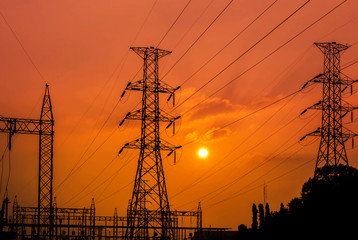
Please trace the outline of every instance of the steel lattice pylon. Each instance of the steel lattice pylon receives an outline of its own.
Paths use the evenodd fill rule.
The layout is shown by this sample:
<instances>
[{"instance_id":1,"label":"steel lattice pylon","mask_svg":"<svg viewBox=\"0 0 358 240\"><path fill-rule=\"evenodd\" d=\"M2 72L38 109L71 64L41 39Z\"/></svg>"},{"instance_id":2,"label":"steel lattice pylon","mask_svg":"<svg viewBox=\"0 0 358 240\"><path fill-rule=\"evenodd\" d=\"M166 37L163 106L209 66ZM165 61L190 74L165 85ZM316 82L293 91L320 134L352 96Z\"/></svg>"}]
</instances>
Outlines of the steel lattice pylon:
<instances>
[{"instance_id":1,"label":"steel lattice pylon","mask_svg":"<svg viewBox=\"0 0 358 240\"><path fill-rule=\"evenodd\" d=\"M315 168L315 176L317 172L317 169L326 166L348 165L348 160L345 145L345 141L357 135L343 126L342 119L355 108L351 105L342 99L342 93L355 82L343 74L341 73L340 60L340 53L348 48L349 46L333 42L326 42L324 43L314 43L321 51L324 55L323 73L310 80L309 82L323 84L323 91L322 100L307 109L316 109L322 111L322 126L312 133L305 135L314 136L320 136L320 143Z\"/></svg>"},{"instance_id":2,"label":"steel lattice pylon","mask_svg":"<svg viewBox=\"0 0 358 240\"><path fill-rule=\"evenodd\" d=\"M52 108L49 90L49 86L46 84L45 92L42 105L40 119L30 119L14 118L0 117L0 132L9 133L9 149L11 149L11 139L14 134L30 134L39 135L39 168L38 191L37 225L37 232L35 237L38 239L53 239L54 218L53 201L53 153L54 121L52 112Z\"/></svg>"},{"instance_id":3,"label":"steel lattice pylon","mask_svg":"<svg viewBox=\"0 0 358 240\"><path fill-rule=\"evenodd\" d=\"M38 235L44 234L45 236L48 235L50 240L52 239L53 233L53 224L54 219L53 202L53 139L54 133L53 129L54 123L53 119L51 99L50 98L48 85L46 85L46 89L44 97L41 111L40 122L39 141L40 145L39 154L40 161L39 162L38 203ZM49 226L48 229L41 231L41 225L45 226Z\"/></svg>"},{"instance_id":4,"label":"steel lattice pylon","mask_svg":"<svg viewBox=\"0 0 358 240\"><path fill-rule=\"evenodd\" d=\"M139 149L140 153L135 180L132 197L129 203L127 214L127 222L126 239L148 239L153 237L153 239L174 239L174 234L172 218L169 205L161 154L162 150L172 153L178 148L171 144L160 138L159 129L159 122L166 122L171 124L177 119L159 109L159 93L169 93L171 98L177 89L173 88L158 79L158 60L172 52L152 47L131 47L132 50L140 56L144 60L143 71L143 79L132 83L130 81L122 95L122 98L126 90L134 90L142 92L142 106L140 110L128 113L120 124L121 125L125 119L137 120L141 120L141 138L131 142L126 143L120 152L125 148L132 149Z\"/></svg>"}]
</instances>

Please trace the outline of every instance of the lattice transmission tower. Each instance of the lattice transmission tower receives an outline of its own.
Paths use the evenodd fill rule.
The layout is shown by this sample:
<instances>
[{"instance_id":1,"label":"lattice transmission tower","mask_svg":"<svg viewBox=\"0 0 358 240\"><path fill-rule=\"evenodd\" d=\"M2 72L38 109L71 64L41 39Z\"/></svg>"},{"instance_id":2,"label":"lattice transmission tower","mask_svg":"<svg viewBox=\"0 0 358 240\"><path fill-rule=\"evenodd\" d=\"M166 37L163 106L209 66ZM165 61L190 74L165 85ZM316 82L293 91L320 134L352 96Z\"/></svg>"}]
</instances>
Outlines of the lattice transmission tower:
<instances>
[{"instance_id":1,"label":"lattice transmission tower","mask_svg":"<svg viewBox=\"0 0 358 240\"><path fill-rule=\"evenodd\" d=\"M160 138L160 133L159 128L160 122L167 122L168 126L172 125L177 118L173 117L159 108L159 93L165 93L170 94L168 99L173 98L174 105L174 93L179 88L174 88L159 80L158 73L158 60L172 52L152 47L131 47L131 49L144 60L143 69L143 79L135 82L130 82L126 87L121 97L124 95L126 90L142 91L141 109L128 113L119 125L122 125L124 120L141 120L141 134L140 138L125 144L119 153L125 148L130 149L139 149L140 152L135 180L132 197L129 203L127 214L127 226L125 239L174 239L173 218L170 208L169 203L161 155L161 151L169 151L169 156L179 148Z\"/></svg>"},{"instance_id":2,"label":"lattice transmission tower","mask_svg":"<svg viewBox=\"0 0 358 240\"><path fill-rule=\"evenodd\" d=\"M47 239L52 240L54 236L54 221L53 198L53 149L54 127L54 120L52 111L52 107L49 89L49 87L46 83L45 93L43 99L40 119L28 119L18 118L0 117L0 132L4 133L8 133L9 138L8 145L10 151L12 144L12 136L15 134L24 134L39 135L39 164L38 187L38 205L36 210L37 214L37 231L33 234L35 239Z\"/></svg>"},{"instance_id":3,"label":"lattice transmission tower","mask_svg":"<svg viewBox=\"0 0 358 240\"><path fill-rule=\"evenodd\" d=\"M323 73L306 82L308 83L323 83L323 89L322 100L310 107L306 109L303 113L308 109L314 109L322 111L322 126L313 132L306 135L307 136L320 136L320 143L315 168L315 177L318 169L324 166L329 166L348 165L348 159L345 146L345 142L357 135L345 127L344 128L342 119L349 113L356 108L344 100L342 98L342 93L348 89L352 89L352 84L357 80L352 80L341 72L340 60L341 52L347 49L349 46L333 42L325 42L321 43L314 43L324 55Z\"/></svg>"}]
</instances>

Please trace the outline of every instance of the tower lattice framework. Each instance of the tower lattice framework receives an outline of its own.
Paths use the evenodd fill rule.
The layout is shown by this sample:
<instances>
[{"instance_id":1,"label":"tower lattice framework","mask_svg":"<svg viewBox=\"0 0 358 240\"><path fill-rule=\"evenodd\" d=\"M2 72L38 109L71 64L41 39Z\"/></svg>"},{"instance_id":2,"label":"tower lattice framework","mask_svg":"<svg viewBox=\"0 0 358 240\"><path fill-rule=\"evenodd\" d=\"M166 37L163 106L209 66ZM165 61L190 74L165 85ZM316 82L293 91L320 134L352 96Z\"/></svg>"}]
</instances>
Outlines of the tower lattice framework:
<instances>
[{"instance_id":1,"label":"tower lattice framework","mask_svg":"<svg viewBox=\"0 0 358 240\"><path fill-rule=\"evenodd\" d=\"M348 165L348 159L345 146L345 142L349 139L357 135L343 126L343 118L356 108L342 99L342 93L348 89L352 89L352 85L355 81L341 73L340 57L342 51L346 50L349 46L333 42L325 42L321 43L314 43L324 55L323 73L310 80L309 82L323 84L323 89L322 100L307 109L314 109L322 111L322 126L315 131L305 136L320 136L320 143L315 168L315 176L318 169L324 166L329 166Z\"/></svg>"},{"instance_id":2,"label":"tower lattice framework","mask_svg":"<svg viewBox=\"0 0 358 240\"><path fill-rule=\"evenodd\" d=\"M16 118L0 117L0 132L8 133L9 137L8 148L11 149L12 141L12 136L15 134L24 134L39 135L39 163L38 186L38 205L36 210L37 220L36 218L37 228L34 232L34 239L47 239L52 240L54 236L54 221L53 198L53 150L54 128L54 120L52 111L52 107L49 89L49 87L46 83L45 93L43 98L40 119L30 119Z\"/></svg>"},{"instance_id":3,"label":"tower lattice framework","mask_svg":"<svg viewBox=\"0 0 358 240\"><path fill-rule=\"evenodd\" d=\"M161 122L167 122L169 127L177 119L162 111L159 107L159 97L160 93L168 93L174 99L174 93L177 89L171 87L158 79L158 60L172 52L152 47L131 47L131 49L144 60L143 71L143 79L135 82L130 82L126 87L122 95L122 98L126 90L142 91L142 104L141 109L128 113L119 125L121 125L125 119L134 120L141 120L141 134L140 138L125 144L121 151L125 148L130 149L139 149L140 152L135 180L132 197L129 203L127 213L127 226L125 239L174 239L173 218L170 209L161 155L161 151L169 151L169 155L179 148L171 144L160 138L159 126Z\"/></svg>"}]
</instances>

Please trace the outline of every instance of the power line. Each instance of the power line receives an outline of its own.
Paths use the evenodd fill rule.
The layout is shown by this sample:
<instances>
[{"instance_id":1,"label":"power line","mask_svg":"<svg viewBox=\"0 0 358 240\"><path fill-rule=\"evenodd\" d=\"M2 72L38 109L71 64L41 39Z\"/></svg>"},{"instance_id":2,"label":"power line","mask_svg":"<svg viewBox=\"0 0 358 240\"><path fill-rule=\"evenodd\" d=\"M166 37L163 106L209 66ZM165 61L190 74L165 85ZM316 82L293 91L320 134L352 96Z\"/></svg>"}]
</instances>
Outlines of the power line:
<instances>
[{"instance_id":1,"label":"power line","mask_svg":"<svg viewBox=\"0 0 358 240\"><path fill-rule=\"evenodd\" d=\"M132 185L134 181L134 180L130 182L121 188L111 194L100 200L96 202L98 204L104 201L118 193L124 189Z\"/></svg>"},{"instance_id":2,"label":"power line","mask_svg":"<svg viewBox=\"0 0 358 240\"><path fill-rule=\"evenodd\" d=\"M121 66L118 76L119 76L128 57L130 50L128 49L123 59L115 68L111 75L106 82L103 87L94 99L90 105L81 117L74 128L71 131L67 137L66 140L68 139L69 135L71 135L74 130L79 124L80 122L90 109L93 104L94 104L96 100L103 91L105 87L118 69ZM76 167L82 159L92 145L99 135L104 126L107 122L115 109L118 105L120 101L120 98L119 101L116 103L109 116L104 123L90 144L86 149L80 158L75 164L68 175L65 178L56 188L60 188L63 183L71 176ZM132 42L133 45L134 43L138 37L144 26L148 20L158 0L155 0L152 5L147 15L137 33L134 38ZM133 78L134 79L139 72L140 68ZM90 159L88 157L87 159L84 163ZM110 136L112 136L114 132L112 132ZM98 149L98 147L95 151L95 153ZM110 139L108 137L106 140ZM102 143L100 146L104 145ZM113 92L113 87L112 90ZM107 98L108 99L109 95ZM103 112L103 107L102 110ZM91 156L93 155L92 153Z\"/></svg>"},{"instance_id":3,"label":"power line","mask_svg":"<svg viewBox=\"0 0 358 240\"><path fill-rule=\"evenodd\" d=\"M174 64L164 75L162 78L163 80L167 75L181 60L191 49L201 38L209 29L217 20L227 9L232 3L235 0L231 0L221 11L215 18L208 26L198 37L190 46L181 56Z\"/></svg>"},{"instance_id":4,"label":"power line","mask_svg":"<svg viewBox=\"0 0 358 240\"><path fill-rule=\"evenodd\" d=\"M244 153L234 159L219 169L217 170L212 174L205 177L202 176L204 176L212 170L215 168L213 167L207 171L200 177L195 181L174 195L174 197L188 190L194 186L210 177L211 177L217 173L230 165L234 162L248 153L270 138L275 134L282 130L284 127L288 126L291 122L299 117L299 115L292 120L272 134L253 147L248 150ZM275 156L271 157L274 154L287 144L291 140L300 132L307 127L307 125L319 114L315 114L307 123L294 134L282 145L278 148L272 153L270 154L269 159L269 160L262 163L260 163L255 167L242 176L241 176L234 181L236 181L240 180L240 179L259 168L260 167L266 164L273 159L273 158L286 151L290 148L297 144L297 142L287 148ZM236 182L233 182L229 184L224 185L226 186L221 187L210 193L205 195L206 196L218 191L229 185L231 185L235 183ZM197 200L202 200L202 198L201 198Z\"/></svg>"},{"instance_id":5,"label":"power line","mask_svg":"<svg viewBox=\"0 0 358 240\"><path fill-rule=\"evenodd\" d=\"M241 192L241 189L235 193L228 197L224 199L214 203L208 206L204 207L204 209L207 209L232 199L249 192L256 189L263 186L262 185L261 183L260 185L250 189L244 192ZM316 159L314 158L311 159L288 171L276 177L271 179L268 181L266 181L266 184L271 183L278 180L279 179L288 175Z\"/></svg>"},{"instance_id":6,"label":"power line","mask_svg":"<svg viewBox=\"0 0 358 240\"><path fill-rule=\"evenodd\" d=\"M97 94L93 99L92 101L85 111L78 120L74 127L72 128L65 139L62 143L58 148L61 148L64 144L69 138L73 133L75 129L79 126L85 116L89 111L102 93L109 82L112 79L119 68L121 66L118 76L121 74L123 67L127 59L129 51L129 49L128 48L127 52L120 62L119 62L110 76L106 81L103 86ZM110 94L107 96L106 103L108 99ZM111 88L111 91L113 91L113 88ZM103 107L102 110L101 112L103 112Z\"/></svg>"},{"instance_id":7,"label":"power line","mask_svg":"<svg viewBox=\"0 0 358 240\"><path fill-rule=\"evenodd\" d=\"M4 21L10 30L20 46L28 59L35 69L36 71L39 75L42 81L46 84L47 84L47 82L42 74L27 51L17 35L7 20L2 12L0 10L0 15L1 15Z\"/></svg>"},{"instance_id":8,"label":"power line","mask_svg":"<svg viewBox=\"0 0 358 240\"><path fill-rule=\"evenodd\" d=\"M135 155L134 156L130 158L128 157L126 161L124 162L122 167L116 172L112 175L111 179L106 186L105 186L100 194L98 194L97 199L101 199L102 195L104 194L107 189L112 183L116 177L124 167L128 165L131 161L138 157L139 156Z\"/></svg>"},{"instance_id":9,"label":"power line","mask_svg":"<svg viewBox=\"0 0 358 240\"><path fill-rule=\"evenodd\" d=\"M102 187L103 187L106 182L110 181L105 188L106 189L109 185L122 170L125 167L129 164L129 162L133 160L134 158L134 157L132 158L128 158L119 169L110 176L100 183L94 188L86 194L81 197L76 201L71 204L73 205L77 203L84 198L95 191ZM98 197L99 199L102 194L101 194Z\"/></svg>"},{"instance_id":10,"label":"power line","mask_svg":"<svg viewBox=\"0 0 358 240\"><path fill-rule=\"evenodd\" d=\"M232 150L222 158L219 162L222 162L235 151L253 136L257 132L280 111L297 95L293 95L291 99L288 101L280 108L260 125L253 133L250 133L250 135L237 145L235 146L233 150ZM198 178L197 179L197 180L190 184L186 187L172 196L173 197L175 197L186 191L191 188L195 186L195 185L212 176L208 175L216 166L215 164L214 166L207 171Z\"/></svg>"},{"instance_id":11,"label":"power line","mask_svg":"<svg viewBox=\"0 0 358 240\"><path fill-rule=\"evenodd\" d=\"M214 80L233 65L235 63L249 52L265 39L270 35L276 30L293 16L311 1L312 0L308 0L287 17L283 20L260 39L250 47L243 53L235 59L223 69L220 71L213 77L204 84L193 93L186 99L175 107L174 111L176 109L185 103L185 102L196 94ZM232 81L228 83L230 83L234 81L233 79ZM227 85L223 85L225 86L221 88L223 88ZM192 108L188 110L189 112ZM236 77L235 80L237 79Z\"/></svg>"},{"instance_id":12,"label":"power line","mask_svg":"<svg viewBox=\"0 0 358 240\"><path fill-rule=\"evenodd\" d=\"M208 100L208 99L222 90L229 85L257 66L270 57L275 53L292 41L300 35L306 31L324 18L334 11L348 0L344 0L322 16L315 21L311 24L302 30L297 34L281 45L273 51L260 60L233 79L217 90L210 95L205 99L195 105L183 113L182 115L185 114L204 102ZM181 103L179 105L178 104L174 110L184 103L185 102L204 87L209 83L207 82L195 92ZM211 80L208 81L212 81L212 78Z\"/></svg>"},{"instance_id":13,"label":"power line","mask_svg":"<svg viewBox=\"0 0 358 240\"><path fill-rule=\"evenodd\" d=\"M156 4L157 4L158 0L155 0L152 5L147 15L135 36L131 44L132 46L136 40L141 32L144 26L148 20Z\"/></svg>"},{"instance_id":14,"label":"power line","mask_svg":"<svg viewBox=\"0 0 358 240\"><path fill-rule=\"evenodd\" d=\"M342 70L343 70L354 65L354 64L358 63L358 58L356 59L355 59L346 64L343 65L341 69Z\"/></svg>"},{"instance_id":15,"label":"power line","mask_svg":"<svg viewBox=\"0 0 358 240\"><path fill-rule=\"evenodd\" d=\"M279 153L276 155L270 158L266 161L257 165L257 166L239 177L235 179L231 182L227 184L223 187L219 189L216 190L221 190L216 192L216 194L205 200L207 202L213 199L224 192L224 191L228 189L248 175L252 172L257 170L259 168L275 159L278 156L289 149L297 144L299 142L295 142L284 150ZM305 147L302 147L300 148L288 157L284 159L284 160L274 167L275 168L282 164L282 163L286 161L303 149ZM259 180L261 178L257 178L249 184L248 185L255 182ZM268 171L272 171L272 169Z\"/></svg>"},{"instance_id":16,"label":"power line","mask_svg":"<svg viewBox=\"0 0 358 240\"><path fill-rule=\"evenodd\" d=\"M272 137L284 128L290 124L299 117L296 117L294 118L282 127L277 130L261 141L254 146L249 149L240 155L241 156L236 157L225 165L220 168L210 175L210 177L227 167L229 166L253 150ZM217 188L213 191L205 195L204 197L208 196L216 192L221 190L221 189L226 187L228 185L233 184L231 183L227 184L224 184L226 185ZM247 173L240 177L235 180L240 179L247 175L258 168L262 163L259 164L259 165L252 169ZM203 179L198 182L198 183L202 181L203 181ZM209 177L207 176L204 180Z\"/></svg>"},{"instance_id":17,"label":"power line","mask_svg":"<svg viewBox=\"0 0 358 240\"><path fill-rule=\"evenodd\" d=\"M263 15L276 3L280 0L276 0L272 3L266 8L253 20L242 30L233 38L228 42L227 42L223 48L222 48L207 61L196 71L181 84L181 86L182 86L191 79L199 72L209 63L216 57L235 40L242 34L252 25Z\"/></svg>"},{"instance_id":18,"label":"power line","mask_svg":"<svg viewBox=\"0 0 358 240\"><path fill-rule=\"evenodd\" d=\"M201 13L192 24L183 35L180 40L176 43L172 49L172 52L174 52L177 47L182 41L191 30L194 26L209 8L215 0L211 0L204 9Z\"/></svg>"},{"instance_id":19,"label":"power line","mask_svg":"<svg viewBox=\"0 0 358 240\"><path fill-rule=\"evenodd\" d=\"M251 116L268 108L280 102L285 99L297 94L298 93L302 91L302 89L300 89L285 96L258 109L248 114L237 119L226 124L225 125L210 132L205 134L211 134L215 132L225 128L236 123L245 119ZM181 145L184 146L190 144L196 140L194 140ZM185 111L184 115L186 113Z\"/></svg>"},{"instance_id":20,"label":"power line","mask_svg":"<svg viewBox=\"0 0 358 240\"><path fill-rule=\"evenodd\" d=\"M171 30L177 22L184 12L188 6L191 2L191 0L189 0L185 6L175 20L167 31L157 45L156 48L158 48L162 42L166 37L167 35Z\"/></svg>"},{"instance_id":21,"label":"power line","mask_svg":"<svg viewBox=\"0 0 358 240\"><path fill-rule=\"evenodd\" d=\"M117 129L116 127L110 134L96 149L88 158L77 167L77 166L94 142L99 135L102 130L114 111L117 105L118 105L118 101L115 107L110 114L100 129L97 133L95 137L91 143L87 148L80 158L75 164L74 166L64 179L57 185L56 191L58 191L65 182L75 173L89 160L90 160L93 155L104 145L115 132Z\"/></svg>"},{"instance_id":22,"label":"power line","mask_svg":"<svg viewBox=\"0 0 358 240\"><path fill-rule=\"evenodd\" d=\"M84 191L94 182L96 181L99 176L103 174L106 169L116 160L118 156L115 156L99 173L93 178L92 179L85 187L81 188L81 190L79 191L67 201L64 203L62 204L66 205L69 202L74 200L75 199Z\"/></svg>"},{"instance_id":23,"label":"power line","mask_svg":"<svg viewBox=\"0 0 358 240\"><path fill-rule=\"evenodd\" d=\"M206 201L208 201L212 199L216 196L235 184L236 183L244 177L259 168L271 161L279 155L285 152L292 147L297 144L301 142L299 141L294 143L288 147L284 150L272 157L271 156L284 146L300 132L307 127L307 125L311 123L311 121L319 114L315 114L313 118L309 121L300 129L293 135L288 139L287 139L285 143L278 148L275 152L270 154L268 160L264 162L260 163L255 167L243 175L242 175L218 190L220 190L220 192L215 195ZM302 147L292 154L287 158L271 169L265 174L259 178L255 179L251 184L255 182L261 178L262 177L266 175L274 169L276 168L284 162L286 161L303 149L306 146L302 146Z\"/></svg>"}]
</instances>

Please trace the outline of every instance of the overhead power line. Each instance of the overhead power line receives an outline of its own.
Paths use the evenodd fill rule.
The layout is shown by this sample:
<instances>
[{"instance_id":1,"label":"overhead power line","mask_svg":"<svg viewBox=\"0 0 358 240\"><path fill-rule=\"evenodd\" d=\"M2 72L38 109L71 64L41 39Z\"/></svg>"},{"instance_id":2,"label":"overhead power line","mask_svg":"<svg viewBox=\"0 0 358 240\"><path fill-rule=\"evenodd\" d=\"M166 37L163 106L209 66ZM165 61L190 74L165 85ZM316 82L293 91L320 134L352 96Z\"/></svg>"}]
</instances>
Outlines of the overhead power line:
<instances>
[{"instance_id":1,"label":"overhead power line","mask_svg":"<svg viewBox=\"0 0 358 240\"><path fill-rule=\"evenodd\" d=\"M231 0L220 12L215 18L207 27L197 38L189 47L174 64L164 75L162 78L163 80L168 74L181 60L191 49L201 38L212 26L228 8L232 3L235 0Z\"/></svg>"},{"instance_id":2,"label":"overhead power line","mask_svg":"<svg viewBox=\"0 0 358 240\"><path fill-rule=\"evenodd\" d=\"M206 101L211 97L219 92L237 80L245 74L253 69L270 57L282 48L302 34L316 24L333 12L348 0L344 0L329 11L327 12L315 21L302 30L294 36L267 55L236 77L215 91L206 98L201 101L180 115L183 115L187 113ZM223 72L224 71L220 71L220 73L216 75L202 86L186 99L175 107L172 111L173 111L182 105L198 92L203 88L215 78ZM232 65L232 62L231 64L228 65Z\"/></svg>"},{"instance_id":3,"label":"overhead power line","mask_svg":"<svg viewBox=\"0 0 358 240\"><path fill-rule=\"evenodd\" d=\"M182 86L190 80L199 72L216 57L225 49L232 43L241 35L250 27L261 17L273 6L280 0L276 0L272 3L266 8L254 19L243 29L233 38L228 42L227 42L223 48L222 48L207 61L196 71L181 84L181 86Z\"/></svg>"},{"instance_id":4,"label":"overhead power line","mask_svg":"<svg viewBox=\"0 0 358 240\"><path fill-rule=\"evenodd\" d=\"M244 52L239 56L235 59L223 69L216 74L216 75L206 82L186 99L184 101L177 105L175 109L176 109L185 103L185 102L196 94L214 80L218 77L228 69L235 63L249 52L269 36L276 30L286 22L293 16L298 12L312 0L308 0L283 20L277 25L273 28Z\"/></svg>"},{"instance_id":5,"label":"overhead power line","mask_svg":"<svg viewBox=\"0 0 358 240\"><path fill-rule=\"evenodd\" d=\"M156 47L158 48L162 42L166 37L167 35L171 30L177 22L187 8L189 4L190 4L192 0L189 0L185 6L175 20L167 31L159 42Z\"/></svg>"},{"instance_id":6,"label":"overhead power line","mask_svg":"<svg viewBox=\"0 0 358 240\"><path fill-rule=\"evenodd\" d=\"M277 51L284 46L301 34L308 29L318 22L331 13L344 3L347 2L345 1L347 0L343 1L325 14L318 19L300 32L290 39L289 40L274 51L268 55L260 61L254 65L252 66L256 66L256 65L261 62L269 56L270 56L275 52ZM239 120L243 120L242 119L239 119L232 122L228 124L230 125L233 124ZM293 93L292 94L295 94L303 89L303 88ZM219 128L221 129L228 126L228 125L224 125L226 126ZM289 97L291 94L285 97L283 98L285 98ZM248 69L252 69L254 67L252 67ZM194 108L192 108L188 110L192 110ZM196 104L194 107L197 106ZM240 74L239 78L241 76ZM184 115L186 113L185 111ZM184 143L183 147L185 145ZM223 88L219 89L220 90ZM265 108L267 107L266 105ZM189 144L188 142L187 144Z\"/></svg>"},{"instance_id":7,"label":"overhead power line","mask_svg":"<svg viewBox=\"0 0 358 240\"><path fill-rule=\"evenodd\" d=\"M242 192L242 189L223 199L214 203L204 207L203 209L207 209L220 204L227 201L247 193L260 187L262 187L262 184L259 184L261 185L252 188L244 192ZM280 179L292 173L302 167L316 159L314 158L313 158L306 161L298 166L293 168L278 176L270 179L270 180L264 182L267 184L271 183Z\"/></svg>"},{"instance_id":8,"label":"overhead power line","mask_svg":"<svg viewBox=\"0 0 358 240\"><path fill-rule=\"evenodd\" d=\"M41 73L36 65L28 52L25 48L24 46L17 35L12 27L5 17L3 13L0 10L0 14L5 23L8 27L23 51L30 62L35 69L38 74L43 82L46 84L47 84L47 82L44 77L42 73Z\"/></svg>"},{"instance_id":9,"label":"overhead power line","mask_svg":"<svg viewBox=\"0 0 358 240\"><path fill-rule=\"evenodd\" d=\"M293 95L291 99L288 101L276 111L267 119L257 128L251 133L242 141L237 145L227 154L218 162L222 162L232 154L241 146L257 133L261 128L265 125L279 112L297 95ZM175 197L188 190L204 180L212 176L210 173L213 170L218 166L216 164L206 171L193 182L189 184L183 189L172 196L173 197ZM214 174L218 172L217 170ZM220 170L224 168L224 167L220 169Z\"/></svg>"}]
</instances>

